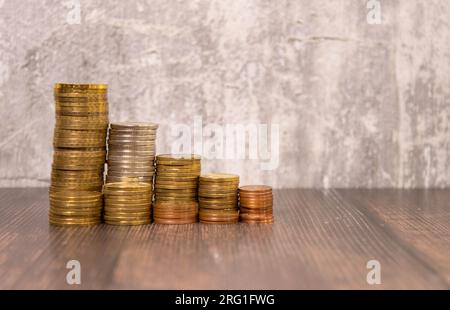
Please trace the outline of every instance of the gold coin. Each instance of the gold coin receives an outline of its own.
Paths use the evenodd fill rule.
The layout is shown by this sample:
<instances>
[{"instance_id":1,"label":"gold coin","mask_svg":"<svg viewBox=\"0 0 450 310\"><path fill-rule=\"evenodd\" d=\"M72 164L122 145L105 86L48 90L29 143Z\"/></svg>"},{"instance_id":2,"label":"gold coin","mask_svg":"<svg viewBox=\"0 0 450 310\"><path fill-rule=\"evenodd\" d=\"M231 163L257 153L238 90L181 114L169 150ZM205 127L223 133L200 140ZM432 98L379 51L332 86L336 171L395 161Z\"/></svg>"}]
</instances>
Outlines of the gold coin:
<instances>
[{"instance_id":1,"label":"gold coin","mask_svg":"<svg viewBox=\"0 0 450 310\"><path fill-rule=\"evenodd\" d=\"M52 186L60 187L65 186L78 186L76 185L85 186L101 186L103 183L103 178L101 179L71 179L57 178L51 177L51 182Z\"/></svg>"},{"instance_id":2,"label":"gold coin","mask_svg":"<svg viewBox=\"0 0 450 310\"><path fill-rule=\"evenodd\" d=\"M132 203L132 201L137 201L137 200L145 202L150 201L151 201L151 196L152 192L129 192L122 191L118 192L106 192L105 195L105 201L112 202L123 200Z\"/></svg>"},{"instance_id":3,"label":"gold coin","mask_svg":"<svg viewBox=\"0 0 450 310\"><path fill-rule=\"evenodd\" d=\"M214 198L218 199L221 198L225 198L232 199L237 198L237 192L235 193L217 193L209 192L205 193L203 190L202 192L199 188L198 195L199 193L199 197L206 198Z\"/></svg>"},{"instance_id":4,"label":"gold coin","mask_svg":"<svg viewBox=\"0 0 450 310\"><path fill-rule=\"evenodd\" d=\"M198 203L195 201L187 201L183 202L156 202L154 205L155 208L160 208L165 209L165 208L185 210L197 209L198 207Z\"/></svg>"},{"instance_id":5,"label":"gold coin","mask_svg":"<svg viewBox=\"0 0 450 310\"><path fill-rule=\"evenodd\" d=\"M180 190L174 190L168 191L170 190L163 191L160 189L155 189L154 193L157 200L163 198L189 198L196 199L197 195L196 191L192 192L188 192Z\"/></svg>"},{"instance_id":6,"label":"gold coin","mask_svg":"<svg viewBox=\"0 0 450 310\"><path fill-rule=\"evenodd\" d=\"M78 183L74 181L70 182L68 181L64 182L60 181L56 181L52 180L51 185L53 189L57 190L59 187L60 191L65 189L66 190L74 189L78 191L84 191L93 190L99 188L101 188L103 182L102 181L94 182L78 182Z\"/></svg>"},{"instance_id":7,"label":"gold coin","mask_svg":"<svg viewBox=\"0 0 450 310\"><path fill-rule=\"evenodd\" d=\"M103 164L106 160L106 156L84 156L86 157L80 156L74 156L62 155L54 153L53 157L53 161L58 161L62 163L66 162L69 163L74 163L85 162L88 164Z\"/></svg>"},{"instance_id":8,"label":"gold coin","mask_svg":"<svg viewBox=\"0 0 450 310\"><path fill-rule=\"evenodd\" d=\"M96 170L92 171L91 170L81 171L75 171L65 170L53 169L51 173L52 176L58 177L58 176L70 178L70 177L75 178L99 178L103 177L103 174L101 169Z\"/></svg>"},{"instance_id":9,"label":"gold coin","mask_svg":"<svg viewBox=\"0 0 450 310\"><path fill-rule=\"evenodd\" d=\"M64 129L81 129L79 130L86 129L98 130L106 129L107 125L105 124L92 122L92 123L85 122L87 123L75 122L65 122L57 120L55 125L59 128Z\"/></svg>"},{"instance_id":10,"label":"gold coin","mask_svg":"<svg viewBox=\"0 0 450 310\"><path fill-rule=\"evenodd\" d=\"M202 190L206 191L217 192L238 192L238 186L234 184L220 184L222 185L216 184L207 184L199 182L199 186Z\"/></svg>"},{"instance_id":11,"label":"gold coin","mask_svg":"<svg viewBox=\"0 0 450 310\"><path fill-rule=\"evenodd\" d=\"M94 102L107 103L108 99L108 95L105 93L89 93L73 92L69 93L67 92L65 93L59 92L54 94L54 99L56 103L64 102L65 100L70 99L76 99L80 102ZM77 100L72 100L75 101Z\"/></svg>"},{"instance_id":12,"label":"gold coin","mask_svg":"<svg viewBox=\"0 0 450 310\"><path fill-rule=\"evenodd\" d=\"M199 202L206 204L211 204L226 203L230 203L237 202L238 200L236 196L224 197L218 197L220 198L215 197L211 198L212 197L205 197L199 196Z\"/></svg>"},{"instance_id":13,"label":"gold coin","mask_svg":"<svg viewBox=\"0 0 450 310\"><path fill-rule=\"evenodd\" d=\"M102 193L101 192L83 191L78 192L66 191L58 191L60 192L50 193L51 198L52 197L71 197L79 199L84 198L100 198L102 197Z\"/></svg>"},{"instance_id":14,"label":"gold coin","mask_svg":"<svg viewBox=\"0 0 450 310\"><path fill-rule=\"evenodd\" d=\"M74 210L66 209L68 210L60 209L50 208L49 213L53 216L62 216L87 217L100 217L102 213L102 209L87 210L83 210L77 209L79 210Z\"/></svg>"},{"instance_id":15,"label":"gold coin","mask_svg":"<svg viewBox=\"0 0 450 310\"><path fill-rule=\"evenodd\" d=\"M155 180L155 184L158 184L162 186L169 185L169 186L184 187L192 188L193 187L197 188L198 183L197 183L195 179L186 179L180 178L176 179L172 178L166 179L160 177L156 177Z\"/></svg>"},{"instance_id":16,"label":"gold coin","mask_svg":"<svg viewBox=\"0 0 450 310\"><path fill-rule=\"evenodd\" d=\"M86 138L91 138L106 137L106 130L101 129L97 130L88 130L80 129L82 130L72 129L64 129L59 127L55 127L55 135L56 135L64 137L68 137L81 138L79 137Z\"/></svg>"},{"instance_id":17,"label":"gold coin","mask_svg":"<svg viewBox=\"0 0 450 310\"><path fill-rule=\"evenodd\" d=\"M136 214L131 213L127 214L128 213L116 214L104 214L104 219L106 220L113 221L132 220L137 220L150 219L151 212L144 212L142 213L134 213Z\"/></svg>"},{"instance_id":18,"label":"gold coin","mask_svg":"<svg viewBox=\"0 0 450 310\"><path fill-rule=\"evenodd\" d=\"M93 147L99 147L105 145L105 143L101 141L89 140L85 140L82 142L76 142L66 141L56 140L53 145L57 148L74 148Z\"/></svg>"},{"instance_id":19,"label":"gold coin","mask_svg":"<svg viewBox=\"0 0 450 310\"><path fill-rule=\"evenodd\" d=\"M238 182L239 180L239 175L220 173L211 173L209 174L201 175L200 178L200 182Z\"/></svg>"},{"instance_id":20,"label":"gold coin","mask_svg":"<svg viewBox=\"0 0 450 310\"><path fill-rule=\"evenodd\" d=\"M75 185L79 184L80 185L97 185L97 184L101 185L103 181L103 177L95 178L71 178L59 177L51 176L51 181L53 185L71 185L69 184ZM85 172L83 171L72 171L75 172Z\"/></svg>"},{"instance_id":21,"label":"gold coin","mask_svg":"<svg viewBox=\"0 0 450 310\"><path fill-rule=\"evenodd\" d=\"M53 86L55 90L74 90L72 89L81 90L105 90L109 87L108 86L107 84L99 83L101 84L95 83L96 84L88 83L90 84L70 83L57 83Z\"/></svg>"},{"instance_id":22,"label":"gold coin","mask_svg":"<svg viewBox=\"0 0 450 310\"><path fill-rule=\"evenodd\" d=\"M265 185L249 185L245 186L242 186L239 188L241 192L258 193L272 193L272 187Z\"/></svg>"},{"instance_id":23,"label":"gold coin","mask_svg":"<svg viewBox=\"0 0 450 310\"><path fill-rule=\"evenodd\" d=\"M200 170L201 172L201 168L200 166L196 167L195 166L191 167L181 168L171 168L174 167L178 167L176 166L170 166L172 167L162 166L157 164L156 167L160 174L195 174L193 175L199 176Z\"/></svg>"},{"instance_id":24,"label":"gold coin","mask_svg":"<svg viewBox=\"0 0 450 310\"><path fill-rule=\"evenodd\" d=\"M106 112L109 107L108 101L105 99L100 98L100 99L95 98L83 97L55 97L54 99L55 105L55 109L64 109L68 108L81 109L81 108L100 112Z\"/></svg>"},{"instance_id":25,"label":"gold coin","mask_svg":"<svg viewBox=\"0 0 450 310\"><path fill-rule=\"evenodd\" d=\"M196 201L196 198L194 197L155 197L155 198L157 202L166 201Z\"/></svg>"},{"instance_id":26,"label":"gold coin","mask_svg":"<svg viewBox=\"0 0 450 310\"><path fill-rule=\"evenodd\" d=\"M127 203L105 203L105 209L113 211L116 210L149 210L151 209L151 205L150 203L136 204L131 205Z\"/></svg>"},{"instance_id":27,"label":"gold coin","mask_svg":"<svg viewBox=\"0 0 450 310\"><path fill-rule=\"evenodd\" d=\"M107 123L108 121L108 115L92 116L64 116L56 115L56 120L58 120L62 122L72 122L91 123Z\"/></svg>"},{"instance_id":28,"label":"gold coin","mask_svg":"<svg viewBox=\"0 0 450 310\"><path fill-rule=\"evenodd\" d=\"M190 164L194 162L200 162L201 158L199 155L191 154L181 154L177 155L173 154L164 154L162 155L158 155L156 159L157 163L157 164L174 165L186 165Z\"/></svg>"},{"instance_id":29,"label":"gold coin","mask_svg":"<svg viewBox=\"0 0 450 310\"><path fill-rule=\"evenodd\" d=\"M58 112L89 113L93 113L94 115L98 114L100 116L108 116L109 109L109 105L105 102L94 103L90 102L81 102L70 99L69 101L56 102L55 106L55 110L58 114Z\"/></svg>"},{"instance_id":30,"label":"gold coin","mask_svg":"<svg viewBox=\"0 0 450 310\"><path fill-rule=\"evenodd\" d=\"M99 219L95 219L95 220L79 222L80 221L65 221L55 220L50 218L49 221L50 224L56 226L91 226L96 225L101 223L101 220Z\"/></svg>"},{"instance_id":31,"label":"gold coin","mask_svg":"<svg viewBox=\"0 0 450 310\"><path fill-rule=\"evenodd\" d=\"M92 215L86 216L88 215L76 215L78 216L72 215L65 215L55 214L49 213L49 218L54 219L52 220L63 222L67 221L71 222L75 222L75 221L80 223L85 222L89 222L99 220L102 218L99 214Z\"/></svg>"},{"instance_id":32,"label":"gold coin","mask_svg":"<svg viewBox=\"0 0 450 310\"><path fill-rule=\"evenodd\" d=\"M197 216L195 216L190 218L172 219L166 219L162 218L154 217L154 220L155 224L167 224L171 225L186 224L190 224L198 222Z\"/></svg>"},{"instance_id":33,"label":"gold coin","mask_svg":"<svg viewBox=\"0 0 450 310\"><path fill-rule=\"evenodd\" d=\"M106 152L103 148L100 148L96 149L76 150L58 149L54 150L54 156L71 157L77 157L75 158L82 157L104 157L106 156Z\"/></svg>"},{"instance_id":34,"label":"gold coin","mask_svg":"<svg viewBox=\"0 0 450 310\"><path fill-rule=\"evenodd\" d=\"M148 219L136 220L119 220L121 221L113 220L106 220L105 218L105 223L109 225L126 226L131 226L146 225L151 223L150 216Z\"/></svg>"},{"instance_id":35,"label":"gold coin","mask_svg":"<svg viewBox=\"0 0 450 310\"><path fill-rule=\"evenodd\" d=\"M81 161L79 162L63 162L53 161L52 168L54 169L67 170L84 171L89 170L93 171L93 170L97 171L101 169L103 169L103 163L100 164L96 163L86 163L84 166Z\"/></svg>"},{"instance_id":36,"label":"gold coin","mask_svg":"<svg viewBox=\"0 0 450 310\"><path fill-rule=\"evenodd\" d=\"M102 201L100 201L93 203L89 203L71 202L67 203L56 201L50 201L50 206L52 210L69 210L74 211L78 210L82 211L89 210L101 210L103 205Z\"/></svg>"},{"instance_id":37,"label":"gold coin","mask_svg":"<svg viewBox=\"0 0 450 310\"><path fill-rule=\"evenodd\" d=\"M147 213L151 212L151 207L148 205L143 207L129 206L124 206L120 207L120 206L109 205L105 205L105 212L111 213L112 214L115 212L149 212Z\"/></svg>"}]
</instances>

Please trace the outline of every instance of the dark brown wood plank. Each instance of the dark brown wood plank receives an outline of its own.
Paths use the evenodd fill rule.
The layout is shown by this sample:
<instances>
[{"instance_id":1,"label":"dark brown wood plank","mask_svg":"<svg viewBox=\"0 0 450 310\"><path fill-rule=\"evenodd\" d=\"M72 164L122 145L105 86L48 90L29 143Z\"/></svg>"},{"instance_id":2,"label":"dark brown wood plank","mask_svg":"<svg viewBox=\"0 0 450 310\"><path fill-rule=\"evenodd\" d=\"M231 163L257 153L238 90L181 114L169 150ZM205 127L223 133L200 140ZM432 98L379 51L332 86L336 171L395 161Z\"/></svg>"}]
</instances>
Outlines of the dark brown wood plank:
<instances>
[{"instance_id":1,"label":"dark brown wood plank","mask_svg":"<svg viewBox=\"0 0 450 310\"><path fill-rule=\"evenodd\" d=\"M381 222L386 231L398 241L408 245L412 249L419 259L424 261L428 266L443 277L449 283L450 277L450 191L442 189L424 189L408 190L378 189L376 190L340 190L339 193L357 206L360 210L369 211Z\"/></svg>"},{"instance_id":2,"label":"dark brown wood plank","mask_svg":"<svg viewBox=\"0 0 450 310\"><path fill-rule=\"evenodd\" d=\"M335 190L275 190L275 209L276 223L272 225L249 225L245 224L218 226L199 224L176 226L152 225L137 227L115 227L104 225L85 228L60 228L49 226L47 218L48 202L46 189L0 189L0 288L60 288L64 289L83 288L127 288L240 289L244 288L265 289L355 288L366 289L395 288L449 288L447 270L450 261L449 256L434 253L438 247L449 243L446 227L450 211L440 203L438 207L420 211L425 199L434 204L436 200L449 198L450 191L435 192L432 197L387 195L382 192L347 191ZM391 216L387 222L380 214L394 203L404 206L398 225L403 228L420 221L420 230L427 231L423 241L441 234L443 239L433 246L417 246L407 229L393 229L391 224L397 219ZM67 285L65 264L71 259L80 260L82 267L82 285L76 287ZM371 286L366 283L366 262L372 259L380 260L382 268L382 286ZM431 215L435 221L425 221L423 217Z\"/></svg>"}]
</instances>

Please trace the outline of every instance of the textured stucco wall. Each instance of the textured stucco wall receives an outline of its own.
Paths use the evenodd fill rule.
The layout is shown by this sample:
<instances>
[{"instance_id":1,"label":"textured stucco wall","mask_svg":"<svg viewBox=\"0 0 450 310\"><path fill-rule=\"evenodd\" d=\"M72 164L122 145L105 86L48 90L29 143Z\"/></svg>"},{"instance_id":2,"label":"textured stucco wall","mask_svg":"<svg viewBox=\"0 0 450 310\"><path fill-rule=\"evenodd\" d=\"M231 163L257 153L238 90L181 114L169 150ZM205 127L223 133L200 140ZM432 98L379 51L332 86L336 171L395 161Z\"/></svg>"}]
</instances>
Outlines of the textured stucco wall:
<instances>
[{"instance_id":1,"label":"textured stucco wall","mask_svg":"<svg viewBox=\"0 0 450 310\"><path fill-rule=\"evenodd\" d=\"M263 172L256 160L209 160L203 162L204 171L229 171L241 173L243 183L267 183L279 187L445 187L450 185L450 0L381 0L382 25L368 25L366 0L326 0L229 0L81 1L81 24L69 25L65 19L69 10L62 1L0 0L0 186L46 186L50 174L54 112L52 85L56 82L107 82L110 86L110 120L150 120L161 124L158 139L158 151L168 152L171 144L171 123L192 124L194 117L201 117L204 123L280 123L280 160L278 169Z\"/></svg>"}]
</instances>

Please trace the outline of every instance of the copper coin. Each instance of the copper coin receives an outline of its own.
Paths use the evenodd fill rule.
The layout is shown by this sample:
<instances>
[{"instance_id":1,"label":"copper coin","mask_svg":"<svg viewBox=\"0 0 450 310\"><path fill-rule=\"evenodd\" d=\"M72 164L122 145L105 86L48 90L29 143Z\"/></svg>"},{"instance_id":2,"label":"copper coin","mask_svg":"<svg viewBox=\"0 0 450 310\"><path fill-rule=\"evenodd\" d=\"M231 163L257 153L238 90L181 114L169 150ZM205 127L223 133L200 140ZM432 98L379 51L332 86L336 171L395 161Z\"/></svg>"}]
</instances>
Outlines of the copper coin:
<instances>
[{"instance_id":1,"label":"copper coin","mask_svg":"<svg viewBox=\"0 0 450 310\"><path fill-rule=\"evenodd\" d=\"M248 185L246 186L242 186L238 189L243 192L272 192L272 187L265 185Z\"/></svg>"},{"instance_id":2,"label":"copper coin","mask_svg":"<svg viewBox=\"0 0 450 310\"><path fill-rule=\"evenodd\" d=\"M186 224L190 224L198 222L198 218L193 216L194 217L189 218L175 219L170 219L154 217L153 219L155 224L166 224L171 225Z\"/></svg>"}]
</instances>

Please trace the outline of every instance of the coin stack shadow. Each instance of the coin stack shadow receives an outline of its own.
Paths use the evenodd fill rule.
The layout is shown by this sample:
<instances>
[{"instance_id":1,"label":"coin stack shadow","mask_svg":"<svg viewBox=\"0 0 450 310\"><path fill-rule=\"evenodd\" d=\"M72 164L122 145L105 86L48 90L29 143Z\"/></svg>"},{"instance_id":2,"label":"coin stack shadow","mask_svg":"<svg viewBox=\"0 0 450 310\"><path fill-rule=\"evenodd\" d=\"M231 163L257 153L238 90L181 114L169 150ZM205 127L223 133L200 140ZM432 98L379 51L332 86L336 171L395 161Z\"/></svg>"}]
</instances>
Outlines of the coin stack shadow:
<instances>
[{"instance_id":1,"label":"coin stack shadow","mask_svg":"<svg viewBox=\"0 0 450 310\"><path fill-rule=\"evenodd\" d=\"M155 153L155 148L156 132L159 125L151 123L111 123L108 138L108 147L107 172L106 183L111 183L122 182L130 177L139 182L153 183L153 177L155 169L154 165Z\"/></svg>"},{"instance_id":2,"label":"coin stack shadow","mask_svg":"<svg viewBox=\"0 0 450 310\"><path fill-rule=\"evenodd\" d=\"M198 204L197 200L198 178L201 172L201 158L197 155L157 155L156 160L155 195L155 201L153 209L153 218L155 223L162 224L186 224L198 222Z\"/></svg>"},{"instance_id":3,"label":"coin stack shadow","mask_svg":"<svg viewBox=\"0 0 450 310\"><path fill-rule=\"evenodd\" d=\"M200 176L199 181L199 218L201 223L220 224L228 224L237 223L239 219L238 199L239 175L213 173Z\"/></svg>"},{"instance_id":4,"label":"coin stack shadow","mask_svg":"<svg viewBox=\"0 0 450 310\"><path fill-rule=\"evenodd\" d=\"M106 224L115 225L143 225L151 223L152 184L143 182L128 182L107 183L104 187L105 210L104 215L104 220Z\"/></svg>"},{"instance_id":5,"label":"coin stack shadow","mask_svg":"<svg viewBox=\"0 0 450 310\"><path fill-rule=\"evenodd\" d=\"M49 212L49 220L51 224L60 225L87 225L100 223L103 201L102 197L103 175L106 156L106 140L108 121L107 85L101 84L56 84L54 88L56 120L53 143L54 148L51 181L49 192L50 207Z\"/></svg>"},{"instance_id":6,"label":"coin stack shadow","mask_svg":"<svg viewBox=\"0 0 450 310\"><path fill-rule=\"evenodd\" d=\"M240 221L247 223L265 223L270 224L274 222L273 211L273 198L272 189L270 186L262 185L251 185L247 186L243 186L239 188L240 216Z\"/></svg>"}]
</instances>

